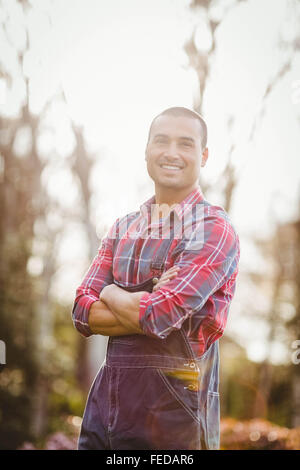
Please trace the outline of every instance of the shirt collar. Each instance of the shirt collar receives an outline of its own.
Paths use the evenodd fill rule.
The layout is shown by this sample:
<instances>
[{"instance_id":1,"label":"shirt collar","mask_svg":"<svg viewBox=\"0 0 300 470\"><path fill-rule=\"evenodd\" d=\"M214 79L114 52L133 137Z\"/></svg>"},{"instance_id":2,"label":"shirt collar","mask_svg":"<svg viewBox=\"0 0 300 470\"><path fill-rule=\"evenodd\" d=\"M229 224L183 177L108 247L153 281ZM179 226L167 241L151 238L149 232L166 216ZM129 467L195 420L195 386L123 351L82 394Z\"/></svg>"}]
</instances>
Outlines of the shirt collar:
<instances>
[{"instance_id":1,"label":"shirt collar","mask_svg":"<svg viewBox=\"0 0 300 470\"><path fill-rule=\"evenodd\" d=\"M177 215L180 220L190 212L195 204L202 202L204 198L203 194L199 186L192 191L187 195L185 199L175 205L172 210ZM144 202L140 207L141 214L145 217L151 215L151 206L156 203L155 200L155 195Z\"/></svg>"}]
</instances>

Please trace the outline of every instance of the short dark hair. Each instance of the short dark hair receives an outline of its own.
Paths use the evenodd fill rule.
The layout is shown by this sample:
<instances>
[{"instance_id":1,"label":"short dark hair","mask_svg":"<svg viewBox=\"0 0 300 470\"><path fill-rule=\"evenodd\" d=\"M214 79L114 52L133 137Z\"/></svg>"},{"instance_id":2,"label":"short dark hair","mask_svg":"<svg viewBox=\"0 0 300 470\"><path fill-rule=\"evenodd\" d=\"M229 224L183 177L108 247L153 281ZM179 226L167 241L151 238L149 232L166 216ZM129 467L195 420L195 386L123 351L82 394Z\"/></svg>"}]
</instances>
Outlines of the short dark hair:
<instances>
[{"instance_id":1,"label":"short dark hair","mask_svg":"<svg viewBox=\"0 0 300 470\"><path fill-rule=\"evenodd\" d=\"M202 136L201 137L201 142L203 150L207 147L207 127L206 123L201 115L195 111L188 108L182 107L171 107L166 109L154 117L151 123L148 135L148 139L147 144L149 143L150 137L151 132L154 121L160 116L164 115L168 115L178 117L184 116L196 119L200 122Z\"/></svg>"}]
</instances>

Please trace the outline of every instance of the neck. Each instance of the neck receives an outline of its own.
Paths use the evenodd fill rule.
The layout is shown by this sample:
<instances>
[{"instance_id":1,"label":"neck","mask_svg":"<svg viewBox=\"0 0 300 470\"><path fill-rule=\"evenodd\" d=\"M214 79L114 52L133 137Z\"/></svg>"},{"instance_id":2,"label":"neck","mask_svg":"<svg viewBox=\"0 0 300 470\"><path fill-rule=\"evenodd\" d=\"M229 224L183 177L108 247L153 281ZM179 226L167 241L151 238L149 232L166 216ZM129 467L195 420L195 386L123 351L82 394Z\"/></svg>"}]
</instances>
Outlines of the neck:
<instances>
[{"instance_id":1,"label":"neck","mask_svg":"<svg viewBox=\"0 0 300 470\"><path fill-rule=\"evenodd\" d=\"M170 206L181 202L191 193L194 189L199 188L199 184L197 182L192 188L190 187L186 189L179 190L175 188L173 189L165 188L161 188L155 187L155 202L160 205L162 204L166 204Z\"/></svg>"}]
</instances>

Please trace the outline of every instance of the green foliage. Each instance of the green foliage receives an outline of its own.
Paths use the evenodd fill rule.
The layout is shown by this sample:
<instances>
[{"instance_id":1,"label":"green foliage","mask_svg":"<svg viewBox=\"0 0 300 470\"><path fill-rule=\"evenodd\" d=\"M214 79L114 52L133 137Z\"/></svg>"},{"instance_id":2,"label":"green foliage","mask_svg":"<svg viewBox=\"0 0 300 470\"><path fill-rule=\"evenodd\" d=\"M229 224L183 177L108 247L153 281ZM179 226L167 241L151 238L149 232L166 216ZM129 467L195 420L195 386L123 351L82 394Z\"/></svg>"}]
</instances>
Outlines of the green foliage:
<instances>
[{"instance_id":1,"label":"green foliage","mask_svg":"<svg viewBox=\"0 0 300 470\"><path fill-rule=\"evenodd\" d=\"M55 304L53 308L54 328L55 346L51 352L51 381L49 393L49 425L48 432L54 432L60 429L57 425L59 421L57 417L63 415L74 415L81 416L84 409L84 396L78 385L76 378L76 362L78 347L79 336L77 332L74 328L71 319L71 308Z\"/></svg>"},{"instance_id":2,"label":"green foliage","mask_svg":"<svg viewBox=\"0 0 300 470\"><path fill-rule=\"evenodd\" d=\"M246 356L245 351L230 344L230 340L224 337L225 341L221 341L221 366L220 385L221 413L222 417L229 416L237 420L251 420L255 415L255 408L258 401L261 412L259 417L270 421L281 426L292 427L292 395L291 372L292 366L281 365L281 366L269 365L271 377L270 395L267 399L264 394L264 390L259 386L261 370L263 364L250 361Z\"/></svg>"},{"instance_id":3,"label":"green foliage","mask_svg":"<svg viewBox=\"0 0 300 470\"><path fill-rule=\"evenodd\" d=\"M292 398L293 394L291 377L292 375L291 371L292 367L290 366L275 366L272 377L272 385L268 402L268 411L267 415L269 420L279 425L283 426L292 427L292 422L293 402Z\"/></svg>"},{"instance_id":4,"label":"green foliage","mask_svg":"<svg viewBox=\"0 0 300 470\"><path fill-rule=\"evenodd\" d=\"M238 348L234 343L230 344L230 342L227 338L223 338L220 342L220 385L221 407L221 412L223 416L231 416L237 419L249 419L253 417L253 410L256 393L256 386L259 372L258 365L248 360L246 356L245 352L242 348Z\"/></svg>"},{"instance_id":5,"label":"green foliage","mask_svg":"<svg viewBox=\"0 0 300 470\"><path fill-rule=\"evenodd\" d=\"M59 430L62 424L61 415L82 415L84 407L84 399L76 381L76 367L77 347L79 336L73 326L70 313L70 308L54 304L52 311L54 329L51 345L46 347L47 365L42 371L39 367L37 340L36 296L35 281L29 275L26 269L29 252L26 242L19 238L9 237L3 246L1 266L0 309L1 338L6 344L6 360L7 364L0 374L0 449L16 449L22 442L34 440L32 429L33 416L35 412L36 388L40 380L46 384L46 400L47 424L44 435Z\"/></svg>"},{"instance_id":6,"label":"green foliage","mask_svg":"<svg viewBox=\"0 0 300 470\"><path fill-rule=\"evenodd\" d=\"M2 246L1 255L0 288L0 311L1 339L6 343L6 360L7 364L0 376L0 401L1 405L0 420L0 449L13 449L24 440L31 437L30 429L32 398L32 387L35 382L37 374L37 366L34 355L35 346L34 313L34 303L31 280L26 270L28 255L28 245L23 238L8 236Z\"/></svg>"}]
</instances>

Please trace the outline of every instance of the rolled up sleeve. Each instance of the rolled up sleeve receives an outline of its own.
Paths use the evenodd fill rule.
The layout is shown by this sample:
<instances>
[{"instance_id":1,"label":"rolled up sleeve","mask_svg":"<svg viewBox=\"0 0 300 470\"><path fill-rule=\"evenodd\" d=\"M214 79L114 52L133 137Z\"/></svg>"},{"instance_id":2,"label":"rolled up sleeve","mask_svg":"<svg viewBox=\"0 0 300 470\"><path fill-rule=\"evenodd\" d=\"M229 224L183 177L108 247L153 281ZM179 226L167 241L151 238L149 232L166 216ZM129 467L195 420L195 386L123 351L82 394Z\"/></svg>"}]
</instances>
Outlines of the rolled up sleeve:
<instances>
[{"instance_id":1,"label":"rolled up sleeve","mask_svg":"<svg viewBox=\"0 0 300 470\"><path fill-rule=\"evenodd\" d=\"M223 218L217 219L212 218L206 223L204 241L200 249L193 250L193 243L189 241L187 249L181 249L175 258L174 264L180 268L176 277L163 286L157 291L153 293L145 293L140 301L139 318L140 327L146 335L158 338L164 339L174 330L180 329L185 320L196 313L199 317L203 316L209 325L211 333L218 331L218 335L222 334L226 323L224 315L228 309L235 287L235 280L237 273L240 253L238 236L229 221ZM222 305L222 308L204 308L210 297L212 298L216 292L218 293L218 305ZM211 305L215 305L212 299Z\"/></svg>"},{"instance_id":2,"label":"rolled up sleeve","mask_svg":"<svg viewBox=\"0 0 300 470\"><path fill-rule=\"evenodd\" d=\"M93 302L98 301L100 293L104 287L112 283L113 283L112 265L113 261L113 245L116 232L118 219L111 228L106 236L102 240L98 252L85 275L81 284L76 291L76 295L72 310L72 319L75 327L81 335L88 337L93 334L89 326L88 320L90 308Z\"/></svg>"}]
</instances>

